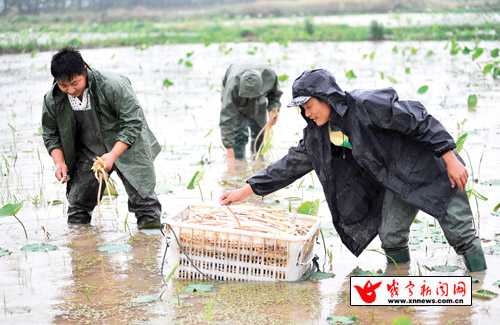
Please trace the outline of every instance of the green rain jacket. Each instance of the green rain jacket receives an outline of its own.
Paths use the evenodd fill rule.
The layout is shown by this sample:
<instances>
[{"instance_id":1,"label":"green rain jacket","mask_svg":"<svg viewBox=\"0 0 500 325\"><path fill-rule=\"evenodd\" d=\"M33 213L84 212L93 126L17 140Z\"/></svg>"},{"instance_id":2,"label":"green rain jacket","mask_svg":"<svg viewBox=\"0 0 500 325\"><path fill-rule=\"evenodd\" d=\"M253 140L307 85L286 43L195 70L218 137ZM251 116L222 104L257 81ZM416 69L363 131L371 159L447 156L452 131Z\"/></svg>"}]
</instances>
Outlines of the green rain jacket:
<instances>
[{"instance_id":1,"label":"green rain jacket","mask_svg":"<svg viewBox=\"0 0 500 325\"><path fill-rule=\"evenodd\" d=\"M271 69L265 65L245 64L232 64L227 70L223 79L222 102L219 125L221 130L221 136L224 147L229 148L233 148L235 144L236 135L241 124L241 120L245 118L255 120L260 127L264 127L267 117L266 111L270 111L281 106L280 99L282 92L279 88L278 79L276 73ZM262 86L255 98L250 99L239 96L239 87L242 74L248 70L254 70L258 72L262 79Z\"/></svg>"},{"instance_id":2,"label":"green rain jacket","mask_svg":"<svg viewBox=\"0 0 500 325\"><path fill-rule=\"evenodd\" d=\"M115 166L140 195L144 197L154 192L155 182L154 160L162 149L147 124L141 107L136 97L129 79L121 75L110 73L102 73L88 68L88 87L90 94L91 104L96 113L105 148L109 152L117 140L126 143L130 147L115 161ZM70 175L75 170L76 156L75 140L77 136L76 131L76 121L66 94L64 94L54 81L52 88L44 97L42 116L42 136L49 155L53 149L60 148L64 154L65 162L68 167Z\"/></svg>"}]
</instances>

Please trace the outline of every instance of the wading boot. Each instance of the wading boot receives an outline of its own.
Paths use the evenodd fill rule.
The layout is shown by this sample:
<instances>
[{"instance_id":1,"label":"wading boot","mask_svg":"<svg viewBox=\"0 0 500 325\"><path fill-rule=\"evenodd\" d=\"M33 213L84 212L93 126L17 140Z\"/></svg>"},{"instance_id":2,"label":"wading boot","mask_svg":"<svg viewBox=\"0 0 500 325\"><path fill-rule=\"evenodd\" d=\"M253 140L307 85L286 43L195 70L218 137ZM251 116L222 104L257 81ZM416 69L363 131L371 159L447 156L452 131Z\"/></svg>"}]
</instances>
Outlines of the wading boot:
<instances>
[{"instance_id":1,"label":"wading boot","mask_svg":"<svg viewBox=\"0 0 500 325\"><path fill-rule=\"evenodd\" d=\"M90 213L86 214L79 213L77 214L71 214L71 211L68 216L67 223L73 225L85 225L90 224L91 220L91 218Z\"/></svg>"},{"instance_id":2,"label":"wading boot","mask_svg":"<svg viewBox=\"0 0 500 325\"><path fill-rule=\"evenodd\" d=\"M137 225L138 229L159 229L161 228L161 224L160 219L159 217L143 216L137 218Z\"/></svg>"},{"instance_id":3,"label":"wading boot","mask_svg":"<svg viewBox=\"0 0 500 325\"><path fill-rule=\"evenodd\" d=\"M390 264L399 263L405 263L410 261L409 247L404 247L406 248L397 248L385 249L385 253L387 258L387 262Z\"/></svg>"},{"instance_id":4,"label":"wading boot","mask_svg":"<svg viewBox=\"0 0 500 325\"><path fill-rule=\"evenodd\" d=\"M484 252L483 253L482 247L481 247L474 249L474 252L464 254L464 258L466 266L470 273L471 272L478 272L483 271L487 269Z\"/></svg>"}]
</instances>

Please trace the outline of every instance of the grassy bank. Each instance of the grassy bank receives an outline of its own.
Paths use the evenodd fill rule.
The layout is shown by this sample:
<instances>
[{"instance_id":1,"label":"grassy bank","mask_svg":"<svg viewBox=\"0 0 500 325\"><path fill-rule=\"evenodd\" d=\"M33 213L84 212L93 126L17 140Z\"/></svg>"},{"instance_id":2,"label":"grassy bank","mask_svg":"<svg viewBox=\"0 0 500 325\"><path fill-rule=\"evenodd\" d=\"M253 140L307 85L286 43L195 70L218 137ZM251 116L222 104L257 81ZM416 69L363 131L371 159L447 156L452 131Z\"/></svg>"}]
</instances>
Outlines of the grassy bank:
<instances>
[{"instance_id":1,"label":"grassy bank","mask_svg":"<svg viewBox=\"0 0 500 325\"><path fill-rule=\"evenodd\" d=\"M385 40L403 41L412 40L447 40L454 39L458 41L475 40L500 40L500 23L496 24L488 23L477 26L464 25L456 26L446 26L404 27L386 28L379 24L374 23L370 26L356 26L317 24L306 18L302 23L286 25L270 24L249 27L236 24L230 26L214 21L188 21L172 23L164 23L147 20L132 20L82 24L77 22L38 23L28 20L0 21L0 32L3 36L0 40L0 54L52 50L67 45L85 48L127 46L146 47L159 44L188 43L206 43L243 42L247 41L284 43L298 41L352 41Z\"/></svg>"}]
</instances>

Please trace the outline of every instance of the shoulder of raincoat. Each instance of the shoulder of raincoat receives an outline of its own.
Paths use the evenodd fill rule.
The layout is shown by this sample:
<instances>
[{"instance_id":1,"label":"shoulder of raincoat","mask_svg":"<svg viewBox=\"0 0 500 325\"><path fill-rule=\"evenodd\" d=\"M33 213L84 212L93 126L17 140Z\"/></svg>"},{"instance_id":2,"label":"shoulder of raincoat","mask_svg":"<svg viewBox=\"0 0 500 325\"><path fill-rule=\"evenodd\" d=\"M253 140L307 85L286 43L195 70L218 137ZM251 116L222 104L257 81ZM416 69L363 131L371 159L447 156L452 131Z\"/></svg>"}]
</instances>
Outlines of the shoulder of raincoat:
<instances>
[{"instance_id":1,"label":"shoulder of raincoat","mask_svg":"<svg viewBox=\"0 0 500 325\"><path fill-rule=\"evenodd\" d=\"M232 64L226 71L222 83L220 122L221 134L223 145L227 148L233 148L239 124L239 119L241 115L256 119L265 121L265 112L280 108L281 104L280 100L282 93L279 87L279 82L276 73L271 69L265 65L249 64ZM260 91L261 97L259 103L264 103L264 107L257 107L250 105L247 99L238 96L240 77L248 69L259 71L263 81L263 85Z\"/></svg>"},{"instance_id":2,"label":"shoulder of raincoat","mask_svg":"<svg viewBox=\"0 0 500 325\"><path fill-rule=\"evenodd\" d=\"M332 156L327 124L320 128L302 114L308 124L304 131L303 138L297 147L290 150L288 154L248 180L255 194L266 195L288 185L311 170L315 171L322 185L335 227L344 243L357 257L377 234L381 219L381 205L385 188L395 191L408 203L436 217L444 216L452 193L445 166L440 156L445 152L456 148L453 139L440 123L427 112L421 103L413 101L399 101L397 94L392 88L378 90L345 92L340 89L334 78L328 71L320 70L305 71L293 84L293 97L304 96L313 96L329 103L333 109L330 123L339 127L351 140L353 161L361 168L354 168L354 163L349 164L341 158ZM381 186L382 191L377 191L377 186Z\"/></svg>"},{"instance_id":3,"label":"shoulder of raincoat","mask_svg":"<svg viewBox=\"0 0 500 325\"><path fill-rule=\"evenodd\" d=\"M88 68L88 87L90 94L92 109L95 109L99 122L99 127L106 150L110 151L117 140L126 143L129 147L116 162L115 166L142 197L154 192L155 182L155 177L153 161L161 149L155 137L148 126L142 109L138 101L128 78L114 73L103 73ZM75 141L76 133L75 120L67 96L59 90L55 82L51 89L44 97L42 116L42 136L46 147L49 153L56 148L62 148L65 160L71 174L75 163Z\"/></svg>"}]
</instances>

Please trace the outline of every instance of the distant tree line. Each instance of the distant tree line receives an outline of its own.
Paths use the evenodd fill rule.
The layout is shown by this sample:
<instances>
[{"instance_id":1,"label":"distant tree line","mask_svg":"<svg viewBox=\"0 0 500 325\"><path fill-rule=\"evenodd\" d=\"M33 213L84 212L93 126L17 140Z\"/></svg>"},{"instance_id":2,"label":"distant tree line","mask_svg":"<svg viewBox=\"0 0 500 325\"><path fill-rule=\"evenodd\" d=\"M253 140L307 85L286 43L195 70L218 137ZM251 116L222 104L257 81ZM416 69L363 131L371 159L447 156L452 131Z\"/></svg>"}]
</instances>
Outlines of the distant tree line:
<instances>
[{"instance_id":1,"label":"distant tree line","mask_svg":"<svg viewBox=\"0 0 500 325\"><path fill-rule=\"evenodd\" d=\"M0 14L14 11L21 14L36 14L44 12L62 11L69 10L104 10L114 8L127 8L140 6L153 8L183 6L197 6L236 3L254 2L257 0L0 0Z\"/></svg>"}]
</instances>

